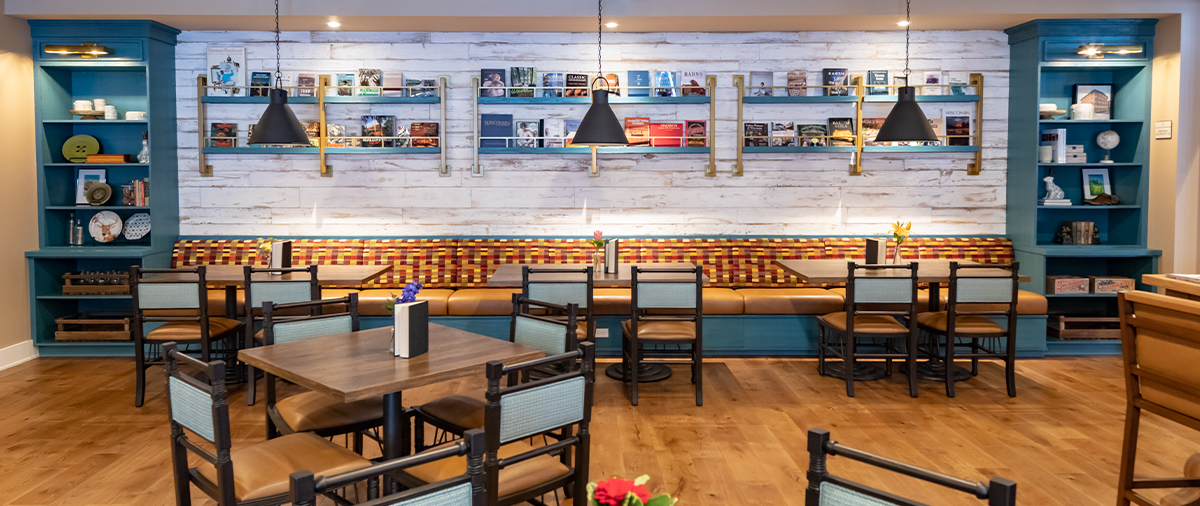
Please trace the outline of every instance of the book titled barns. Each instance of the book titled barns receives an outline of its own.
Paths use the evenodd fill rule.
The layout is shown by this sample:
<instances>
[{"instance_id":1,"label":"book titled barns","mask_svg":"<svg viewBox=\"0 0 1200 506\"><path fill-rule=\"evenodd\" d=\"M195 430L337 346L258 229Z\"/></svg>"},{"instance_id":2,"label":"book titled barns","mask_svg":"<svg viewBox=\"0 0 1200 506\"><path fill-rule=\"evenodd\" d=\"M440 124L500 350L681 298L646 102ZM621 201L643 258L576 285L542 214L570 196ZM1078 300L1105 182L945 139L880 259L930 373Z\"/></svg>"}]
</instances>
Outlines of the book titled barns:
<instances>
[{"instance_id":1,"label":"book titled barns","mask_svg":"<svg viewBox=\"0 0 1200 506\"><path fill-rule=\"evenodd\" d=\"M436 122L413 122L409 128L412 147L439 147L439 124Z\"/></svg>"},{"instance_id":2,"label":"book titled barns","mask_svg":"<svg viewBox=\"0 0 1200 506\"><path fill-rule=\"evenodd\" d=\"M704 96L707 94L706 81L706 72L702 71L683 71L681 74L682 94L685 96Z\"/></svg>"}]
</instances>

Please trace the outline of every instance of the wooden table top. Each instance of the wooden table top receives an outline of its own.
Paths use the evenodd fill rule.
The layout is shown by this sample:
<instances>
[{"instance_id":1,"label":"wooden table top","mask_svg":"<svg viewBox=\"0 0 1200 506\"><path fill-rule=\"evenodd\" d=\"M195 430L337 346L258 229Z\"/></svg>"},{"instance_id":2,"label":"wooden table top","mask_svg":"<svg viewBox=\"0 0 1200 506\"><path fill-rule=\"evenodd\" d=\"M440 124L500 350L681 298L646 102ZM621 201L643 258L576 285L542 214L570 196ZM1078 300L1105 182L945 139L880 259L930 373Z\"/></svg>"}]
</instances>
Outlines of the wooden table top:
<instances>
[{"instance_id":1,"label":"wooden table top","mask_svg":"<svg viewBox=\"0 0 1200 506\"><path fill-rule=\"evenodd\" d=\"M248 364L314 391L318 391L347 403L468 376L484 374L486 363L495 359L516 364L545 356L542 350L437 324L429 323L429 352L410 359L395 358L392 351L391 326L345 334L331 335L294 342L241 350L238 357Z\"/></svg>"},{"instance_id":2,"label":"wooden table top","mask_svg":"<svg viewBox=\"0 0 1200 506\"><path fill-rule=\"evenodd\" d=\"M326 286L358 286L378 277L393 269L393 264L386 265L320 265L317 270L319 284ZM206 282L212 286L244 285L244 265L208 265L206 269ZM298 272L279 275L267 273L255 273L253 279L269 281L290 280L309 280L309 273ZM173 273L165 274L147 274L147 278L174 280L182 282L194 282L196 278L192 275Z\"/></svg>"},{"instance_id":3,"label":"wooden table top","mask_svg":"<svg viewBox=\"0 0 1200 506\"><path fill-rule=\"evenodd\" d=\"M1175 296L1187 296L1187 298L1200 299L1200 283L1175 279L1171 278L1164 274L1146 274L1142 276L1142 282L1146 284L1164 289L1165 294Z\"/></svg>"},{"instance_id":4,"label":"wooden table top","mask_svg":"<svg viewBox=\"0 0 1200 506\"><path fill-rule=\"evenodd\" d=\"M848 276L848 260L842 259L802 260L776 260L774 264L810 283L846 283ZM948 283L950 275L950 263L956 260L940 259L931 259L927 260L917 260L919 282L938 283ZM1004 277L1010 275L1009 271L998 269L971 269L968 274L972 276L989 276ZM895 275L881 269L864 272L864 277ZM959 264L968 265L977 265L973 262L958 260ZM1020 276L1020 281L1025 282L1030 281L1029 276Z\"/></svg>"},{"instance_id":5,"label":"wooden table top","mask_svg":"<svg viewBox=\"0 0 1200 506\"><path fill-rule=\"evenodd\" d=\"M593 285L597 288L627 288L631 286L631 267L636 265L640 268L671 269L689 269L696 266L691 263L620 263L616 274L609 274L598 272L593 274ZM591 264L502 264L491 275L488 280L488 287L501 288L522 288L522 266L527 265L533 268L584 268ZM684 280L691 279L690 275L681 276L677 274L663 273L638 274L640 279L668 279L680 277ZM546 280L567 280L577 278L578 274L547 274L539 274L533 279ZM703 282L706 286L710 280L707 276L703 275Z\"/></svg>"}]
</instances>

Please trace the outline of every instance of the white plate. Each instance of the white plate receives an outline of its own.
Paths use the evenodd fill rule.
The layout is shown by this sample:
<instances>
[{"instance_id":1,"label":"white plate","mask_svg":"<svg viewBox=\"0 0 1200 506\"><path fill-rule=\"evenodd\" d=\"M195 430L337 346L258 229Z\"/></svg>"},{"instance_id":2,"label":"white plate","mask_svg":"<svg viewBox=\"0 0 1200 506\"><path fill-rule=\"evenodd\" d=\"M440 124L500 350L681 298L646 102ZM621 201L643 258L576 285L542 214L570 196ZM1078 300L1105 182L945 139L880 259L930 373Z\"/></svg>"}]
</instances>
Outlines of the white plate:
<instances>
[{"instance_id":1,"label":"white plate","mask_svg":"<svg viewBox=\"0 0 1200 506\"><path fill-rule=\"evenodd\" d=\"M151 219L149 213L138 213L131 216L124 224L124 238L135 241L143 238L151 231Z\"/></svg>"},{"instance_id":2,"label":"white plate","mask_svg":"<svg viewBox=\"0 0 1200 506\"><path fill-rule=\"evenodd\" d=\"M102 211L93 216L89 224L89 230L90 234L95 241L102 243L107 243L114 240L121 235L123 225L122 221L118 215L111 211Z\"/></svg>"}]
</instances>

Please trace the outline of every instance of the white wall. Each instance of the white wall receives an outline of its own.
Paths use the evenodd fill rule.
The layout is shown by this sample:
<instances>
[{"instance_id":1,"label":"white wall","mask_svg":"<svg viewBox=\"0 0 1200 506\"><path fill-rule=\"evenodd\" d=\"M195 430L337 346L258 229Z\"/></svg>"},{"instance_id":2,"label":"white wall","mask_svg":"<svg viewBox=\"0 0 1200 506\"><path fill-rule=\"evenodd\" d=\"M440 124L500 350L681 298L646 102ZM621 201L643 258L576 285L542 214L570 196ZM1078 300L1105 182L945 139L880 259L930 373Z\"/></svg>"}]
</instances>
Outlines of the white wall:
<instances>
[{"instance_id":1,"label":"white wall","mask_svg":"<svg viewBox=\"0 0 1200 506\"><path fill-rule=\"evenodd\" d=\"M6 218L3 227L4 240L0 242L0 278L5 280L9 288L0 292L0 321L5 322L0 332L0 368L29 356L33 346L27 345L30 335L29 321L28 268L23 252L36 249L38 244L36 178L32 49L29 26L26 21L0 14L0 109L5 117L0 122L0 173L0 210ZM4 6L4 0L0 0L0 12Z\"/></svg>"},{"instance_id":2,"label":"white wall","mask_svg":"<svg viewBox=\"0 0 1200 506\"><path fill-rule=\"evenodd\" d=\"M966 176L970 154L866 156L863 177L848 176L849 155L746 155L745 178L730 177L736 139L736 105L731 75L757 70L808 69L810 83L818 81L821 67L849 67L853 73L882 68L895 72L903 68L904 32L694 33L610 34L605 37L605 70L652 69L701 69L718 76L716 133L719 177L704 178L705 155L602 155L600 178L586 177L587 156L482 156L486 177L471 178L473 100L469 78L485 67L533 66L540 70L595 71L594 34L284 32L283 70L332 74L365 66L420 76L450 75L453 88L449 91L447 142L452 178L438 177L436 155L331 156L335 176L320 178L315 156L209 156L215 177L198 177L195 76L204 72L206 48L211 44L247 47L250 71L274 64L273 35L263 32L183 32L177 49L182 235L581 235L598 228L612 234L881 234L895 219L912 220L919 234L1003 234L1004 226L1008 48L1004 33L992 31L913 32L912 68L916 76L927 70L983 72L985 79L983 175ZM747 111L747 119L822 122L828 117L853 115L850 105L755 106ZM330 106L330 123L356 124L361 114L395 114L401 123L437 118L437 106L392 105L388 106ZM707 107L695 105L617 106L617 114L667 120L708 119ZM582 118L587 105L563 106L492 106L484 112L514 113L517 119ZM242 130L257 119L261 106L209 105L209 121L239 121ZM292 105L302 121L317 119L315 105ZM870 104L866 117L886 117L887 105ZM940 116L942 107L931 103L926 114Z\"/></svg>"}]
</instances>

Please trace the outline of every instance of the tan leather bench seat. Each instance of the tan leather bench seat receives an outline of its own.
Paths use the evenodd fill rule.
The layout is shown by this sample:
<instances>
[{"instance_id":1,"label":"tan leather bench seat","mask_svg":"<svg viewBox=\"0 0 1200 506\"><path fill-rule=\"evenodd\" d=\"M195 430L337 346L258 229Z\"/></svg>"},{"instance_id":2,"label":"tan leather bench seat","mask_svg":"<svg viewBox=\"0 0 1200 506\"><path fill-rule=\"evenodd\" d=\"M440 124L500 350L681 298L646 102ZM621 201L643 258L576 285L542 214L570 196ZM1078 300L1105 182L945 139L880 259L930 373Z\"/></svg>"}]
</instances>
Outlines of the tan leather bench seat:
<instances>
[{"instance_id":1,"label":"tan leather bench seat","mask_svg":"<svg viewBox=\"0 0 1200 506\"><path fill-rule=\"evenodd\" d=\"M449 297L447 307L447 314L451 316L496 316L511 315L513 310L512 295L522 291L518 288L513 289L505 288L468 288L454 291Z\"/></svg>"},{"instance_id":2,"label":"tan leather bench seat","mask_svg":"<svg viewBox=\"0 0 1200 506\"><path fill-rule=\"evenodd\" d=\"M823 288L747 288L735 290L743 296L745 307L744 314L753 315L781 314L804 315L822 315L844 310L844 300L842 295Z\"/></svg>"},{"instance_id":3,"label":"tan leather bench seat","mask_svg":"<svg viewBox=\"0 0 1200 506\"><path fill-rule=\"evenodd\" d=\"M1047 300L1044 295L1033 292L1022 290L1018 290L1017 311L1019 315L1043 315L1047 314ZM1006 310L1005 306L1000 304L963 304L959 306L961 311L1002 311ZM942 304L941 309L945 310L948 299L948 293L945 287L941 290L940 299Z\"/></svg>"},{"instance_id":4,"label":"tan leather bench seat","mask_svg":"<svg viewBox=\"0 0 1200 506\"><path fill-rule=\"evenodd\" d=\"M384 307L384 302L390 298L397 296L402 292L403 288L386 288L384 289L364 289L359 294L359 311L361 316L388 316L392 315ZM429 316L443 316L447 315L448 300L455 291L451 289L441 289L425 288L418 292L417 301L429 301Z\"/></svg>"},{"instance_id":5,"label":"tan leather bench seat","mask_svg":"<svg viewBox=\"0 0 1200 506\"><path fill-rule=\"evenodd\" d=\"M703 307L703 314L710 315L730 315L743 314L744 308L744 300L739 292L730 288L706 287L702 289ZM628 316L631 311L631 288L593 288L593 294L594 310L595 314L603 316ZM661 310L659 314L681 314L687 311L675 310L671 311Z\"/></svg>"}]
</instances>

